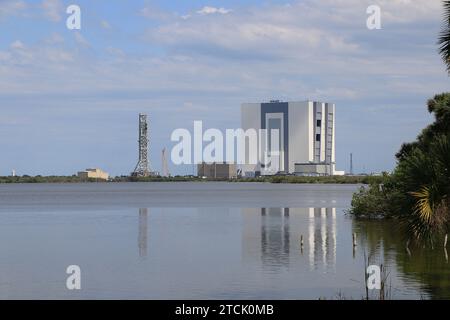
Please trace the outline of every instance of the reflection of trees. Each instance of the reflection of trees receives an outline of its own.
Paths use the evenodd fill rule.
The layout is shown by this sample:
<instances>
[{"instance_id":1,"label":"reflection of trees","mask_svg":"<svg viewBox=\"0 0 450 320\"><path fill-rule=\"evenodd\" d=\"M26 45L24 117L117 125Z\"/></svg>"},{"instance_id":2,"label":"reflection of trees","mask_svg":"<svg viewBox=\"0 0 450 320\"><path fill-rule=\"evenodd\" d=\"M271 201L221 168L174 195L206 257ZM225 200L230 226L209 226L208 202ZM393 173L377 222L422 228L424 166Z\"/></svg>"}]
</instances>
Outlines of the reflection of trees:
<instances>
[{"instance_id":1,"label":"reflection of trees","mask_svg":"<svg viewBox=\"0 0 450 320\"><path fill-rule=\"evenodd\" d=\"M424 248L413 244L409 244L410 255L406 249L407 241L402 235L404 234L396 221L364 220L354 220L353 225L353 231L359 235L358 243L366 250L368 256L378 256L385 261L393 261L397 267L397 270L406 278L419 281L424 292L429 295L431 299L450 299L450 265L447 257L441 242L439 246L435 246L435 248Z\"/></svg>"}]
</instances>

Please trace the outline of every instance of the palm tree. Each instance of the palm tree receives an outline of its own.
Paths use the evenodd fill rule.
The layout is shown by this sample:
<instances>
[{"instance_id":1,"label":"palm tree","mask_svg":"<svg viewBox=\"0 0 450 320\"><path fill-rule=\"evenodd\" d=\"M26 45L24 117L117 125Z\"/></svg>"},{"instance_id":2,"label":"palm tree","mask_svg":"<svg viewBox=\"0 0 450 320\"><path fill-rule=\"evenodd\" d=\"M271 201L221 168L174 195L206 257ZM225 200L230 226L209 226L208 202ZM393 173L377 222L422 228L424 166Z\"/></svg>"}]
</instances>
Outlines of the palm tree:
<instances>
[{"instance_id":1,"label":"palm tree","mask_svg":"<svg viewBox=\"0 0 450 320\"><path fill-rule=\"evenodd\" d=\"M444 1L443 5L444 7L444 25L440 35L438 43L440 47L439 51L442 57L442 58L447 66L447 70L450 74L450 1Z\"/></svg>"},{"instance_id":2,"label":"palm tree","mask_svg":"<svg viewBox=\"0 0 450 320\"><path fill-rule=\"evenodd\" d=\"M450 179L450 135L442 135L434 138L426 152L417 149L406 159L399 164L400 170L398 171L401 175L407 189L419 191L408 192L414 199L414 204L412 210L412 214L407 217L409 231L414 238L432 240L437 236L445 234L449 231L450 213L450 187L449 183Z\"/></svg>"}]
</instances>

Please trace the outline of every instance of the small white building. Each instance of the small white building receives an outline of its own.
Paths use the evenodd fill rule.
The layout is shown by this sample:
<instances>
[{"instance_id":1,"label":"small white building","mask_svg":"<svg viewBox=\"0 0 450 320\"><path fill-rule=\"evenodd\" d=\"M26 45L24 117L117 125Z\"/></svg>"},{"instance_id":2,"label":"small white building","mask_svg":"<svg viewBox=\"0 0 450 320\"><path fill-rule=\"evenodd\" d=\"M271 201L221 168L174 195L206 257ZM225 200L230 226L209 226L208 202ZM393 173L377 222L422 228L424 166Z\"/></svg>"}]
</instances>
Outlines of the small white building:
<instances>
[{"instance_id":1,"label":"small white building","mask_svg":"<svg viewBox=\"0 0 450 320\"><path fill-rule=\"evenodd\" d=\"M265 129L268 133L275 129L279 131L279 155L276 159L278 172L300 175L341 175L345 172L335 170L335 104L311 101L297 102L281 102L276 100L265 103L244 103L241 107L241 122L243 130L252 129L258 130ZM244 164L242 168L243 174L259 172L267 174L275 174L276 172L267 173L266 164L260 161L256 164ZM262 152L268 153L270 143L265 143ZM250 151L246 148L246 158Z\"/></svg>"}]
</instances>

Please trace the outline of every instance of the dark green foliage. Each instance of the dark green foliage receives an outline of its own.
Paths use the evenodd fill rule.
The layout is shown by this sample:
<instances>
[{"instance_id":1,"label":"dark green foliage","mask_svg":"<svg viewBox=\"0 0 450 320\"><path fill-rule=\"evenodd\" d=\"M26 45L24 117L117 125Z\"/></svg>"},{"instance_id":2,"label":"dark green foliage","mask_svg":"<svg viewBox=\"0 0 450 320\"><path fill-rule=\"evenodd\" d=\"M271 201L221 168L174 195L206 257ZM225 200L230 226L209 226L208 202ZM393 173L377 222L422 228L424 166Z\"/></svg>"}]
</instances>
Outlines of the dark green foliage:
<instances>
[{"instance_id":1,"label":"dark green foliage","mask_svg":"<svg viewBox=\"0 0 450 320\"><path fill-rule=\"evenodd\" d=\"M382 190L382 185L371 185L368 187L362 186L357 193L354 194L353 198L351 203L352 209L351 213L359 217L372 218L376 218L385 217L385 213L390 211L386 207L386 202L385 198L386 196Z\"/></svg>"},{"instance_id":2,"label":"dark green foliage","mask_svg":"<svg viewBox=\"0 0 450 320\"><path fill-rule=\"evenodd\" d=\"M372 184L367 188L354 195L350 213L362 217L396 217L401 221L412 239L426 240L432 243L434 238L448 232L450 216L450 93L437 95L428 101L428 110L435 115L435 121L421 132L416 141L403 145L397 156L398 164L392 175L387 178L381 191L378 184Z\"/></svg>"},{"instance_id":3,"label":"dark green foliage","mask_svg":"<svg viewBox=\"0 0 450 320\"><path fill-rule=\"evenodd\" d=\"M260 182L262 179L264 182L277 183L302 183L306 184L311 183L337 184L362 184L379 183L384 180L382 176L266 176L268 177L259 178Z\"/></svg>"},{"instance_id":4,"label":"dark green foliage","mask_svg":"<svg viewBox=\"0 0 450 320\"><path fill-rule=\"evenodd\" d=\"M40 175L36 176L22 175L24 176L18 176L14 177L10 176L4 177L0 176L0 183L71 183L82 182L82 180L76 176L47 176L45 177Z\"/></svg>"},{"instance_id":5,"label":"dark green foliage","mask_svg":"<svg viewBox=\"0 0 450 320\"><path fill-rule=\"evenodd\" d=\"M174 176L168 177L156 176L142 177L120 176L122 177L117 177L113 179L112 178L112 182L180 182L199 181L203 181L203 179L199 177L195 176Z\"/></svg>"},{"instance_id":6,"label":"dark green foliage","mask_svg":"<svg viewBox=\"0 0 450 320\"><path fill-rule=\"evenodd\" d=\"M210 178L206 179L195 176L179 176L165 177L157 176L141 177L121 176L110 179L110 182L197 182L216 181L239 182L254 182L279 183L294 183L311 184L315 183L326 184L362 184L381 183L385 179L381 176L318 176L314 177L300 176L270 176L251 178L219 179L221 178L214 179ZM25 175L20 177L0 177L0 183L69 183L92 182L97 182L96 179L83 180L75 176L37 176L33 177ZM98 180L98 182L102 182L102 180Z\"/></svg>"}]
</instances>

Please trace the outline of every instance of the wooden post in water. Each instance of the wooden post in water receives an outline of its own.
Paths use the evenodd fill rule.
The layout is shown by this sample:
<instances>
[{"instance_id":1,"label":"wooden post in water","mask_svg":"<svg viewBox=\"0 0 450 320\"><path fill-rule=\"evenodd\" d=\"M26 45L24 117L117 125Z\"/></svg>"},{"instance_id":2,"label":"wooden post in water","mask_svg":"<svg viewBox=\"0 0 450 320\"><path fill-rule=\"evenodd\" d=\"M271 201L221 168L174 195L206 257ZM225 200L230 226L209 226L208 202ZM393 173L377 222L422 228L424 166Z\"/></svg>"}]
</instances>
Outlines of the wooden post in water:
<instances>
[{"instance_id":1,"label":"wooden post in water","mask_svg":"<svg viewBox=\"0 0 450 320\"><path fill-rule=\"evenodd\" d=\"M444 254L446 261L447 264L448 262L448 255L446 247L444 247Z\"/></svg>"},{"instance_id":2,"label":"wooden post in water","mask_svg":"<svg viewBox=\"0 0 450 320\"><path fill-rule=\"evenodd\" d=\"M411 253L409 247L410 239L408 239L406 243L406 250L408 254L408 256L411 256Z\"/></svg>"},{"instance_id":3,"label":"wooden post in water","mask_svg":"<svg viewBox=\"0 0 450 320\"><path fill-rule=\"evenodd\" d=\"M303 256L303 246L304 244L303 239L303 235L301 235L300 240L300 247L301 253Z\"/></svg>"},{"instance_id":4,"label":"wooden post in water","mask_svg":"<svg viewBox=\"0 0 450 320\"><path fill-rule=\"evenodd\" d=\"M352 250L353 248L352 252L353 258L355 258L356 252L356 233L353 233L352 236Z\"/></svg>"}]
</instances>

